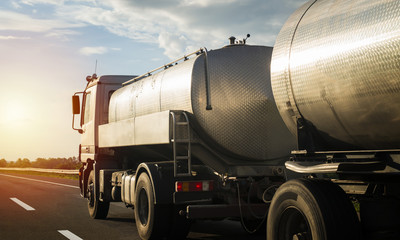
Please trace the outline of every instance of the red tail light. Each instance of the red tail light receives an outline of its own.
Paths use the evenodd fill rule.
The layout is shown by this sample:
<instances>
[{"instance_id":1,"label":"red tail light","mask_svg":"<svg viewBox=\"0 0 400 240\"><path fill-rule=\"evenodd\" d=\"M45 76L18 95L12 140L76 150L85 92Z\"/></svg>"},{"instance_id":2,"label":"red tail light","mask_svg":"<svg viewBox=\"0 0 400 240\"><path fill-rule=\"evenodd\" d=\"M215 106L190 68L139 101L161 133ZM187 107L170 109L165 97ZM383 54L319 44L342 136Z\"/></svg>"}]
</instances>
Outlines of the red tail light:
<instances>
[{"instance_id":1,"label":"red tail light","mask_svg":"<svg viewBox=\"0 0 400 240\"><path fill-rule=\"evenodd\" d=\"M177 181L176 184L175 191L178 192L186 192L205 191L212 191L213 189L213 181Z\"/></svg>"}]
</instances>

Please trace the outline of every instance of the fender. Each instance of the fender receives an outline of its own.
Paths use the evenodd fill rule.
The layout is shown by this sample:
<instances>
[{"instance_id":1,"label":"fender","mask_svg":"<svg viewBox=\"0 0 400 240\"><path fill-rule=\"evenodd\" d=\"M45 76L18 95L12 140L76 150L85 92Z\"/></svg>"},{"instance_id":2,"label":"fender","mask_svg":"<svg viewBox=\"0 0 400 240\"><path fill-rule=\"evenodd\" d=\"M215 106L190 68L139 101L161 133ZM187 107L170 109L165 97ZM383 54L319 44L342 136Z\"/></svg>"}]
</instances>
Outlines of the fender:
<instances>
[{"instance_id":1,"label":"fender","mask_svg":"<svg viewBox=\"0 0 400 240\"><path fill-rule=\"evenodd\" d=\"M148 174L152 184L154 191L154 204L173 204L173 194L175 190L175 179L173 175L173 162L150 162L146 163L141 163L138 167L136 172L135 187L140 174L144 173Z\"/></svg>"},{"instance_id":2,"label":"fender","mask_svg":"<svg viewBox=\"0 0 400 240\"><path fill-rule=\"evenodd\" d=\"M87 184L90 173L93 169L93 161L88 161L87 163L82 166L79 170L79 175L80 187L81 193L80 193L82 197L87 198L87 188L88 188Z\"/></svg>"},{"instance_id":3,"label":"fender","mask_svg":"<svg viewBox=\"0 0 400 240\"><path fill-rule=\"evenodd\" d=\"M82 166L79 170L79 179L80 183L81 195L82 197L87 198L87 190L88 186L87 185L89 176L91 171L94 170L95 172L95 195L98 196L99 192L99 171L103 169L118 169L119 167L117 162L115 161L111 161L108 159L101 156L96 155L95 158L101 160L94 161L90 159L87 160L87 163Z\"/></svg>"}]
</instances>

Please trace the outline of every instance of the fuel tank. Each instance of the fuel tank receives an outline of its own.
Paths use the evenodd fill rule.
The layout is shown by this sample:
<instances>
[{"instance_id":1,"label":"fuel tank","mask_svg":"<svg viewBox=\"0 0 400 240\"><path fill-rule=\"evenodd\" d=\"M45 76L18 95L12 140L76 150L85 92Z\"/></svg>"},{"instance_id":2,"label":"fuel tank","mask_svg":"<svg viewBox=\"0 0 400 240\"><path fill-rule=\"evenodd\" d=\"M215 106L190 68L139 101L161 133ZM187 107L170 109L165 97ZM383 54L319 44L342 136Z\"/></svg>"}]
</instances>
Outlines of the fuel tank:
<instances>
[{"instance_id":1,"label":"fuel tank","mask_svg":"<svg viewBox=\"0 0 400 240\"><path fill-rule=\"evenodd\" d=\"M274 47L271 66L271 80L274 97L281 115L284 121L294 135L303 132L314 139L314 150L384 150L400 148L400 1L394 0L371 1L367 0L312 0L305 4L292 14L279 33ZM299 135L299 146L308 144L303 142Z\"/></svg>"},{"instance_id":2,"label":"fuel tank","mask_svg":"<svg viewBox=\"0 0 400 240\"><path fill-rule=\"evenodd\" d=\"M113 93L110 100L109 115L109 121L114 122L158 112L169 110L182 110L189 113L191 125L203 141L207 143L209 147L231 158L240 159L236 162L229 160L225 164L233 165L238 164L267 162L286 158L295 146L295 138L288 130L278 112L271 90L269 68L272 51L272 47L241 45L232 45L200 54L160 72L144 78L125 86Z\"/></svg>"}]
</instances>

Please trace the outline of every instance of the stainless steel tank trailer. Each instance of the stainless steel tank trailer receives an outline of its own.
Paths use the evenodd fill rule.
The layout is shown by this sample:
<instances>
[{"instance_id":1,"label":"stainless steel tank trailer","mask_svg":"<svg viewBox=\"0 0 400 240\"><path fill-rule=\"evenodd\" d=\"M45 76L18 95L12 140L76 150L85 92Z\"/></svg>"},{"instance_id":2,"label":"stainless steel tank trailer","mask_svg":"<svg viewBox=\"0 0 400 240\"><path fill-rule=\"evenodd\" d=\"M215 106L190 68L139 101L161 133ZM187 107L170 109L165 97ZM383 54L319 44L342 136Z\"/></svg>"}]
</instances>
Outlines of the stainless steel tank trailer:
<instances>
[{"instance_id":1,"label":"stainless steel tank trailer","mask_svg":"<svg viewBox=\"0 0 400 240\"><path fill-rule=\"evenodd\" d=\"M94 218L106 218L111 201L121 201L134 209L137 229L141 239L185 239L193 219L220 219L229 217L240 220L247 232L256 232L266 228L268 240L283 239L399 239L400 221L397 216L400 212L400 93L400 1L389 1L312 0L300 7L287 21L279 33L274 47L246 45L246 40L236 41L233 37L229 46L210 51L204 48L140 76L88 76L86 89L73 96L73 128L83 134L78 154L82 163L79 182L82 196L87 198L90 216Z\"/></svg>"}]
</instances>

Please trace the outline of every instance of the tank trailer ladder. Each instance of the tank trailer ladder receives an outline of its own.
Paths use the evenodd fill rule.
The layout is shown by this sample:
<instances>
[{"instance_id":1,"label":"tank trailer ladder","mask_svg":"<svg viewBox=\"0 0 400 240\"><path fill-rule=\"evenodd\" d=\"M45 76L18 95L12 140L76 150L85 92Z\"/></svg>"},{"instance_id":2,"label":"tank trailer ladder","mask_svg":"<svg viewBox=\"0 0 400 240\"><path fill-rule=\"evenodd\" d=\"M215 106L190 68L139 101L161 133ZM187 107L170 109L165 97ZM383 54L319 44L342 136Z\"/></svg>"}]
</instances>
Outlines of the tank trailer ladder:
<instances>
[{"instance_id":1,"label":"tank trailer ladder","mask_svg":"<svg viewBox=\"0 0 400 240\"><path fill-rule=\"evenodd\" d=\"M178 177L191 176L191 139L190 130L189 119L186 112L182 112L178 115L174 112L171 111L170 113L172 117L172 136L171 140L173 148L174 166L174 177Z\"/></svg>"}]
</instances>

